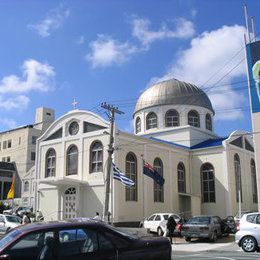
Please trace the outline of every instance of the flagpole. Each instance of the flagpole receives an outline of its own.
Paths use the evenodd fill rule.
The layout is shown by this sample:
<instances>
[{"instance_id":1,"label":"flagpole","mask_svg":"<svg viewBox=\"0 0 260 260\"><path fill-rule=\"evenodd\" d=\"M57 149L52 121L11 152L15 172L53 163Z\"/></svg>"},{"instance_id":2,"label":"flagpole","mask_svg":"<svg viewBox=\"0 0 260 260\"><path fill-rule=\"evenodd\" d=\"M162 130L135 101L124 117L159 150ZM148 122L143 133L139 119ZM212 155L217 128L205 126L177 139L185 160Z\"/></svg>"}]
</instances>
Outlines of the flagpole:
<instances>
[{"instance_id":1,"label":"flagpole","mask_svg":"<svg viewBox=\"0 0 260 260\"><path fill-rule=\"evenodd\" d=\"M145 217L145 191L144 176L143 172L144 170L144 163L143 154L141 154L142 162L142 180L143 190L142 188L143 192L143 220Z\"/></svg>"}]
</instances>

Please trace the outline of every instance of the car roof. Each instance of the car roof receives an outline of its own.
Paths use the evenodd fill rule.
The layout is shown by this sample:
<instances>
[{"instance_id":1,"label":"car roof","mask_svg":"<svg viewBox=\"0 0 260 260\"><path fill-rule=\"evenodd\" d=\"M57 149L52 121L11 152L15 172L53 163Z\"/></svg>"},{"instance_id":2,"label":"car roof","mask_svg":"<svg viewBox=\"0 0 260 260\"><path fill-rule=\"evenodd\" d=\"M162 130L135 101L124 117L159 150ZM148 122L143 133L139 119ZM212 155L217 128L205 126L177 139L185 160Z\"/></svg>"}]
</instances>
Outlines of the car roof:
<instances>
[{"instance_id":1,"label":"car roof","mask_svg":"<svg viewBox=\"0 0 260 260\"><path fill-rule=\"evenodd\" d=\"M39 231L49 229L69 228L74 227L82 227L87 225L93 227L107 226L106 225L106 224L100 221L94 220L88 220L70 219L72 220L60 221L38 222L36 222L20 226L15 228L15 229L25 233L33 231Z\"/></svg>"},{"instance_id":2,"label":"car roof","mask_svg":"<svg viewBox=\"0 0 260 260\"><path fill-rule=\"evenodd\" d=\"M165 212L167 213L154 213L150 215L179 215L176 213L169 213Z\"/></svg>"}]
</instances>

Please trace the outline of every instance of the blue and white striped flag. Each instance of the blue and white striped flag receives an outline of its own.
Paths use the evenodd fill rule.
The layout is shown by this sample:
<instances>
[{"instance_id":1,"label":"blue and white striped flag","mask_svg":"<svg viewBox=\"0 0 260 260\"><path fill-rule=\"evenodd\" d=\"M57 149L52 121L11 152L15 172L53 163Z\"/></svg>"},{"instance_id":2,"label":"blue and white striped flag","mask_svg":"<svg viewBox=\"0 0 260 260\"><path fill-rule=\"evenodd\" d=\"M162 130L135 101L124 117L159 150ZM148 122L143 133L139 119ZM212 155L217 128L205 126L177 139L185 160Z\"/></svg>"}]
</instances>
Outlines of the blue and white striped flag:
<instances>
[{"instance_id":1,"label":"blue and white striped flag","mask_svg":"<svg viewBox=\"0 0 260 260\"><path fill-rule=\"evenodd\" d=\"M121 172L117 166L113 163L113 178L120 181L121 182L125 185L128 186L133 186L135 184L132 180L127 177L126 176L125 174Z\"/></svg>"}]
</instances>

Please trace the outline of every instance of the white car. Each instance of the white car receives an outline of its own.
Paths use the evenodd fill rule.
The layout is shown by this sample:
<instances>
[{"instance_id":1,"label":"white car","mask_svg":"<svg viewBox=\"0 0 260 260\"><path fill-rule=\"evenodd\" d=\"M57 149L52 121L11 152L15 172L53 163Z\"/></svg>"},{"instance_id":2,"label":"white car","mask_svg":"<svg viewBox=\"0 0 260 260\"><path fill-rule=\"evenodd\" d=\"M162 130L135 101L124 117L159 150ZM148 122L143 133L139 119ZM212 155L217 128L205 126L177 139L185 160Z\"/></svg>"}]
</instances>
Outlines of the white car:
<instances>
[{"instance_id":1,"label":"white car","mask_svg":"<svg viewBox=\"0 0 260 260\"><path fill-rule=\"evenodd\" d=\"M149 233L150 232L155 232L160 236L162 236L166 230L166 224L168 219L172 214L177 224L181 218L180 216L174 213L156 213L145 219L143 223L143 227L147 229Z\"/></svg>"},{"instance_id":2,"label":"white car","mask_svg":"<svg viewBox=\"0 0 260 260\"><path fill-rule=\"evenodd\" d=\"M0 233L4 234L5 233L9 231L9 230L18 226L21 225L22 221L22 219L21 218L17 216L11 215L0 214Z\"/></svg>"},{"instance_id":3,"label":"white car","mask_svg":"<svg viewBox=\"0 0 260 260\"><path fill-rule=\"evenodd\" d=\"M235 236L235 240L236 244L240 247L246 252L250 252L259 251L260 249L260 212L256 212L252 213L244 214L241 219L239 225L239 229L236 233Z\"/></svg>"}]
</instances>

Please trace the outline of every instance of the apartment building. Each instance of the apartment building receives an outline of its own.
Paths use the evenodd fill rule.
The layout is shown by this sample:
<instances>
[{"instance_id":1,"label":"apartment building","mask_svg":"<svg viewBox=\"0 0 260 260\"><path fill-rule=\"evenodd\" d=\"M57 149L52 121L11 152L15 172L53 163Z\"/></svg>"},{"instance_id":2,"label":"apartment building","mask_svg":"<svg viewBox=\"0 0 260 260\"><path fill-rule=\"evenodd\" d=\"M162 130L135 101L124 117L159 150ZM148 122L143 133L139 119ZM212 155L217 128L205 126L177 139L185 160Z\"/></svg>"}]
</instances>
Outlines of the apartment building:
<instances>
[{"instance_id":1,"label":"apartment building","mask_svg":"<svg viewBox=\"0 0 260 260\"><path fill-rule=\"evenodd\" d=\"M44 132L51 124L55 119L55 111L52 109L41 107L36 109L35 121L34 123L19 127L0 133L0 161L5 162L10 162L14 163L17 171L17 175L15 179L15 197L17 198L21 197L24 204L33 205L31 194L33 190L33 183L30 179L24 177L31 173L31 168L35 165L36 149L36 141Z\"/></svg>"}]
</instances>

